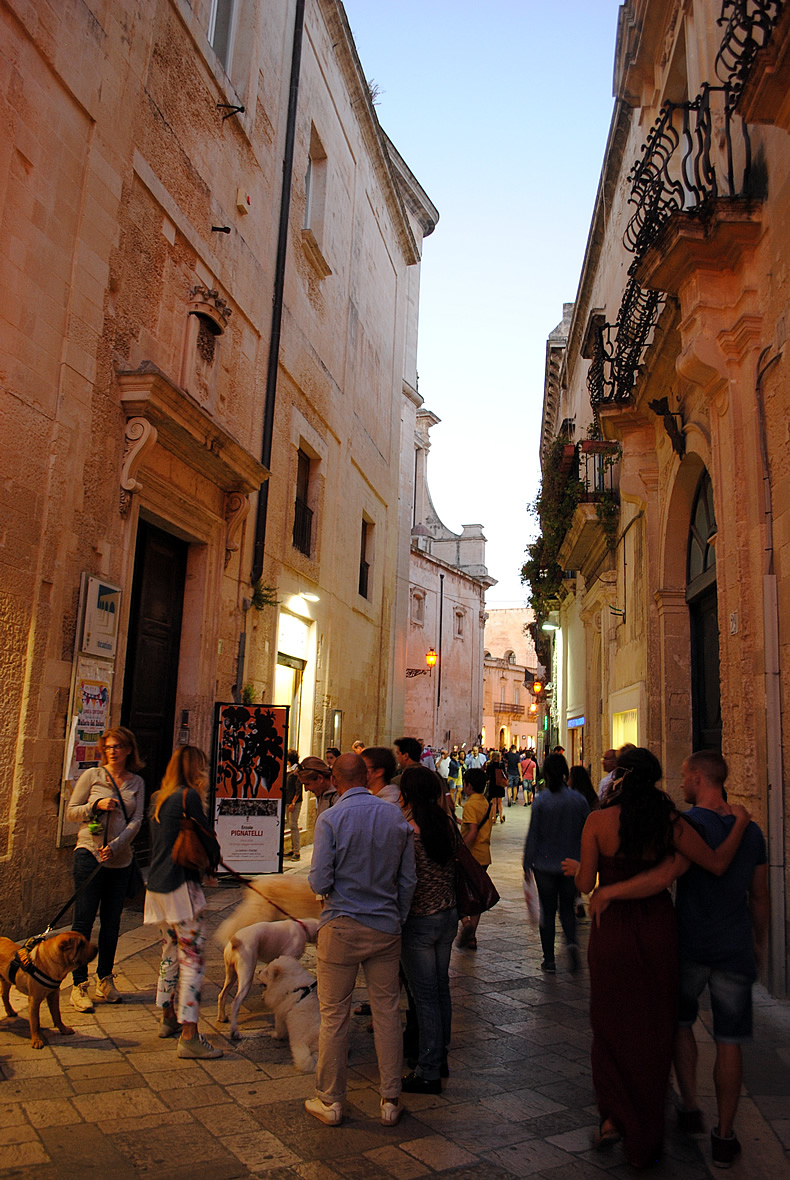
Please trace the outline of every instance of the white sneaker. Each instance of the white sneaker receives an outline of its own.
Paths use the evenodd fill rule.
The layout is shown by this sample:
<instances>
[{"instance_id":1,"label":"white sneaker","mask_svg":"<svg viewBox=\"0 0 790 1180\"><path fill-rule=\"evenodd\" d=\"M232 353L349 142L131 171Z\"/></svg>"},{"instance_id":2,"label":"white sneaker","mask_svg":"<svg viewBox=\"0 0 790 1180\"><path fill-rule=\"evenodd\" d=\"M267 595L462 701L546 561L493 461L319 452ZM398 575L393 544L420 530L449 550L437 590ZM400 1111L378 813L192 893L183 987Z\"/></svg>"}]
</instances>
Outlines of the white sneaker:
<instances>
[{"instance_id":1,"label":"white sneaker","mask_svg":"<svg viewBox=\"0 0 790 1180\"><path fill-rule=\"evenodd\" d=\"M338 1125L342 1122L343 1112L342 1103L338 1102L330 1103L326 1103L318 1097L310 1099L306 1099L304 1105L307 1112L311 1114L326 1125Z\"/></svg>"},{"instance_id":2,"label":"white sneaker","mask_svg":"<svg viewBox=\"0 0 790 1180\"><path fill-rule=\"evenodd\" d=\"M402 1111L398 1101L386 1100L382 1099L380 1104L381 1116L381 1123L386 1126L394 1126L399 1122Z\"/></svg>"},{"instance_id":3,"label":"white sneaker","mask_svg":"<svg viewBox=\"0 0 790 1180\"><path fill-rule=\"evenodd\" d=\"M185 1039L182 1035L178 1040L177 1057L184 1059L215 1059L223 1057L223 1051L213 1045L200 1033L189 1039Z\"/></svg>"},{"instance_id":4,"label":"white sneaker","mask_svg":"<svg viewBox=\"0 0 790 1180\"><path fill-rule=\"evenodd\" d=\"M71 994L71 1003L74 1008L80 1012L91 1013L95 1011L93 1003L88 993L88 982L86 981L78 985L73 986Z\"/></svg>"},{"instance_id":5,"label":"white sneaker","mask_svg":"<svg viewBox=\"0 0 790 1180\"><path fill-rule=\"evenodd\" d=\"M110 974L97 981L95 992L97 998L103 999L105 1002L114 1004L122 1002L123 998L114 986L113 975Z\"/></svg>"}]
</instances>

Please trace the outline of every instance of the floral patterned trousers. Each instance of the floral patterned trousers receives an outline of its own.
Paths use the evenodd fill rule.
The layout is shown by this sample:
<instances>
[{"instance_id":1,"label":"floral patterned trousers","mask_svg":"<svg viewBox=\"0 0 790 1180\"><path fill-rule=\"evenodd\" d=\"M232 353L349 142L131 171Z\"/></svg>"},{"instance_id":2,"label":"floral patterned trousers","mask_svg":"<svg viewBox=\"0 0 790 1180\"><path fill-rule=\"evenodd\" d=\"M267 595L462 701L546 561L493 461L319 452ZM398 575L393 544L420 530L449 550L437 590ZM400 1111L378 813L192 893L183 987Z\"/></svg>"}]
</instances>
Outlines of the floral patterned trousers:
<instances>
[{"instance_id":1,"label":"floral patterned trousers","mask_svg":"<svg viewBox=\"0 0 790 1180\"><path fill-rule=\"evenodd\" d=\"M179 995L175 1013L179 1022L198 1023L201 989L205 966L203 952L205 934L202 917L198 916L188 920L160 926L162 937L162 949L156 1000L157 1006L162 1008L175 1001L176 989Z\"/></svg>"}]
</instances>

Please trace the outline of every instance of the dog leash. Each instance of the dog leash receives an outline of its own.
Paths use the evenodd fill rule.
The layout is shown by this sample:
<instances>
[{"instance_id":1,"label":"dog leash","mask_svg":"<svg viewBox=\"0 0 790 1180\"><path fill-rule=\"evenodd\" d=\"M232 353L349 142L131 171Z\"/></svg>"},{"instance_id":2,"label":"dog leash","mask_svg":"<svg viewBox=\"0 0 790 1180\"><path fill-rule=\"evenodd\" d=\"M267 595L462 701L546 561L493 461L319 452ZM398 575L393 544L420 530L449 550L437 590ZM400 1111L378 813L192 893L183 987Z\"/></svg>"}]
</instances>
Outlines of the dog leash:
<instances>
[{"instance_id":1,"label":"dog leash","mask_svg":"<svg viewBox=\"0 0 790 1180\"><path fill-rule=\"evenodd\" d=\"M312 937L309 930L303 921L289 913L279 905L268 897L258 889L247 879L227 865L221 858L218 863L234 878L242 883L252 891L263 897L265 901L289 919L300 925L307 935L308 939Z\"/></svg>"}]
</instances>

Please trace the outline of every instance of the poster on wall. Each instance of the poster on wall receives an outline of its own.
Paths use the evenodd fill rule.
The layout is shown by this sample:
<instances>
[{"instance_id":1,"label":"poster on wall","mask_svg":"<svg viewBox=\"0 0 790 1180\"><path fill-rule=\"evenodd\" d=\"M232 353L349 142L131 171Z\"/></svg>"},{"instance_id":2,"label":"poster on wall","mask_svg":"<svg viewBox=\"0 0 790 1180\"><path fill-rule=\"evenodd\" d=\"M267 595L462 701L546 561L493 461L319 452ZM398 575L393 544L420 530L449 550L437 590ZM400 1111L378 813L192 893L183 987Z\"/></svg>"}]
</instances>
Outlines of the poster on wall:
<instances>
[{"instance_id":1,"label":"poster on wall","mask_svg":"<svg viewBox=\"0 0 790 1180\"><path fill-rule=\"evenodd\" d=\"M289 706L222 704L215 705L214 750L214 810L215 832L221 846L223 860L237 872L258 874L282 871L283 833L283 797Z\"/></svg>"},{"instance_id":2,"label":"poster on wall","mask_svg":"<svg viewBox=\"0 0 790 1180\"><path fill-rule=\"evenodd\" d=\"M113 671L112 665L80 654L76 660L70 700L69 718L60 803L58 846L75 841L79 825L69 823L65 817L65 810L76 781L83 772L99 763L98 739L109 726Z\"/></svg>"},{"instance_id":3,"label":"poster on wall","mask_svg":"<svg viewBox=\"0 0 790 1180\"><path fill-rule=\"evenodd\" d=\"M92 655L110 659L115 658L119 622L121 589L101 579L85 575L83 585L84 609L81 650Z\"/></svg>"}]
</instances>

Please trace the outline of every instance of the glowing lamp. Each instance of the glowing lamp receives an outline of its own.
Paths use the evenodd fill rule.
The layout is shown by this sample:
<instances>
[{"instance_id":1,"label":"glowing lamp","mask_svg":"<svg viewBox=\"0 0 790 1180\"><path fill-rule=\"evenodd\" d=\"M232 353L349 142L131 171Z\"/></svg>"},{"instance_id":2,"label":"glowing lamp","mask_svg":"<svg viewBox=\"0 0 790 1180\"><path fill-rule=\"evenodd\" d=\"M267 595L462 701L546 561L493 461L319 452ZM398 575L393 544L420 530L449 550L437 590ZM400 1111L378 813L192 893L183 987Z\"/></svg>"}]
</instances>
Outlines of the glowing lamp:
<instances>
[{"instance_id":1,"label":"glowing lamp","mask_svg":"<svg viewBox=\"0 0 790 1180\"><path fill-rule=\"evenodd\" d=\"M426 663L429 668L432 668L436 665L438 657L436 652L432 647L426 654Z\"/></svg>"}]
</instances>

